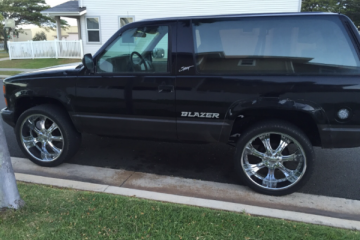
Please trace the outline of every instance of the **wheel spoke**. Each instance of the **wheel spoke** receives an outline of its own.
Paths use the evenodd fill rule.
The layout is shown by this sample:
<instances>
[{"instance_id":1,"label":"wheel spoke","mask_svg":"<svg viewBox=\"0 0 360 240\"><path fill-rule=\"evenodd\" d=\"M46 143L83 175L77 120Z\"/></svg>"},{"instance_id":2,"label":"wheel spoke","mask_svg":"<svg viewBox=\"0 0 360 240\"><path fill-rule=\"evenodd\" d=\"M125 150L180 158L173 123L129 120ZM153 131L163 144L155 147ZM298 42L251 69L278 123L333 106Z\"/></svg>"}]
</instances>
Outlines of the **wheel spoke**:
<instances>
[{"instance_id":1,"label":"wheel spoke","mask_svg":"<svg viewBox=\"0 0 360 240\"><path fill-rule=\"evenodd\" d=\"M52 156L55 158L60 155L61 151L62 150L56 147L50 142L47 143L51 150L53 151Z\"/></svg>"},{"instance_id":2,"label":"wheel spoke","mask_svg":"<svg viewBox=\"0 0 360 240\"><path fill-rule=\"evenodd\" d=\"M284 174L286 179L290 182L292 183L296 181L298 178L299 177L297 173L299 172L295 171L294 171L287 168L283 165L277 168Z\"/></svg>"},{"instance_id":3,"label":"wheel spoke","mask_svg":"<svg viewBox=\"0 0 360 240\"><path fill-rule=\"evenodd\" d=\"M281 154L283 150L287 147L290 142L290 140L283 136L281 136L281 139L279 145L275 151L274 149L274 153L277 154Z\"/></svg>"},{"instance_id":4,"label":"wheel spoke","mask_svg":"<svg viewBox=\"0 0 360 240\"><path fill-rule=\"evenodd\" d=\"M275 169L270 168L269 167L267 176L263 179L262 184L264 187L269 188L276 188L277 184L277 179L275 177L274 172L275 174Z\"/></svg>"},{"instance_id":5,"label":"wheel spoke","mask_svg":"<svg viewBox=\"0 0 360 240\"><path fill-rule=\"evenodd\" d=\"M30 130L33 130L35 127L34 120L33 122L30 118L28 119L27 120L25 124Z\"/></svg>"},{"instance_id":6,"label":"wheel spoke","mask_svg":"<svg viewBox=\"0 0 360 240\"><path fill-rule=\"evenodd\" d=\"M248 154L252 155L261 159L263 159L267 156L264 153L260 152L254 148L252 144L251 143L246 146L246 151L247 149Z\"/></svg>"},{"instance_id":7,"label":"wheel spoke","mask_svg":"<svg viewBox=\"0 0 360 240\"><path fill-rule=\"evenodd\" d=\"M35 122L36 118L30 118L25 122L27 123L25 123L28 128L33 131L37 134L39 135L42 132L36 127Z\"/></svg>"},{"instance_id":8,"label":"wheel spoke","mask_svg":"<svg viewBox=\"0 0 360 240\"><path fill-rule=\"evenodd\" d=\"M63 139L63 137L61 136L51 136L50 139L52 141L62 141Z\"/></svg>"},{"instance_id":9,"label":"wheel spoke","mask_svg":"<svg viewBox=\"0 0 360 240\"><path fill-rule=\"evenodd\" d=\"M42 142L41 152L41 156L42 160L47 161L52 160L51 155L46 148L47 143L46 142Z\"/></svg>"},{"instance_id":10,"label":"wheel spoke","mask_svg":"<svg viewBox=\"0 0 360 240\"><path fill-rule=\"evenodd\" d=\"M42 133L40 129L39 131L39 129L35 127L36 128L32 129L36 134L40 135Z\"/></svg>"},{"instance_id":11,"label":"wheel spoke","mask_svg":"<svg viewBox=\"0 0 360 240\"><path fill-rule=\"evenodd\" d=\"M49 153L46 153L42 151L41 154L41 159L44 161L50 161L51 159L51 157Z\"/></svg>"},{"instance_id":12,"label":"wheel spoke","mask_svg":"<svg viewBox=\"0 0 360 240\"><path fill-rule=\"evenodd\" d=\"M282 156L281 159L282 162L293 161L298 161L301 156L298 152L297 150L295 153L288 155Z\"/></svg>"},{"instance_id":13,"label":"wheel spoke","mask_svg":"<svg viewBox=\"0 0 360 240\"><path fill-rule=\"evenodd\" d=\"M36 140L36 139L31 136L27 136L29 137L22 137L23 141L23 142L28 149L35 146L37 141Z\"/></svg>"},{"instance_id":14,"label":"wheel spoke","mask_svg":"<svg viewBox=\"0 0 360 240\"><path fill-rule=\"evenodd\" d=\"M268 134L261 136L260 139L262 142L267 152L272 154L274 150L272 148L270 142L270 134Z\"/></svg>"},{"instance_id":15,"label":"wheel spoke","mask_svg":"<svg viewBox=\"0 0 360 240\"><path fill-rule=\"evenodd\" d=\"M252 176L253 175L261 169L265 167L262 161L261 163L255 164L248 164L244 165L244 169L249 176Z\"/></svg>"},{"instance_id":16,"label":"wheel spoke","mask_svg":"<svg viewBox=\"0 0 360 240\"><path fill-rule=\"evenodd\" d=\"M51 133L59 127L54 123L47 129L48 134L49 133Z\"/></svg>"},{"instance_id":17,"label":"wheel spoke","mask_svg":"<svg viewBox=\"0 0 360 240\"><path fill-rule=\"evenodd\" d=\"M40 129L41 131L45 131L46 129L45 128L45 124L46 118L45 117L41 118L41 120L39 121Z\"/></svg>"}]
</instances>

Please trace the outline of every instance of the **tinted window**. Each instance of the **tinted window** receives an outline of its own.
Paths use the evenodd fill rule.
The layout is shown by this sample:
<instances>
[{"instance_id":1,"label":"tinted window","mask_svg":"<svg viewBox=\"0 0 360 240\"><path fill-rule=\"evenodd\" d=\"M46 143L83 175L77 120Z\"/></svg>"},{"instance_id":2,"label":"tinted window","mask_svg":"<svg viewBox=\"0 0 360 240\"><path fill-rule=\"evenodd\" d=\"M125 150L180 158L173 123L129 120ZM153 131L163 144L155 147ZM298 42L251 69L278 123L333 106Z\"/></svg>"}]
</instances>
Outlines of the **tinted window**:
<instances>
[{"instance_id":1,"label":"tinted window","mask_svg":"<svg viewBox=\"0 0 360 240\"><path fill-rule=\"evenodd\" d=\"M124 32L110 45L104 51L97 60L97 72L122 73L137 72L164 73L168 71L168 26L152 26L150 27L144 27L129 29Z\"/></svg>"},{"instance_id":2,"label":"tinted window","mask_svg":"<svg viewBox=\"0 0 360 240\"><path fill-rule=\"evenodd\" d=\"M304 17L294 16L284 17L240 18L236 19L208 20L197 20L193 21L194 40L197 70L201 73L236 74L322 74L350 74L359 73L359 60L356 52L339 18L335 16L308 16Z\"/></svg>"}]
</instances>

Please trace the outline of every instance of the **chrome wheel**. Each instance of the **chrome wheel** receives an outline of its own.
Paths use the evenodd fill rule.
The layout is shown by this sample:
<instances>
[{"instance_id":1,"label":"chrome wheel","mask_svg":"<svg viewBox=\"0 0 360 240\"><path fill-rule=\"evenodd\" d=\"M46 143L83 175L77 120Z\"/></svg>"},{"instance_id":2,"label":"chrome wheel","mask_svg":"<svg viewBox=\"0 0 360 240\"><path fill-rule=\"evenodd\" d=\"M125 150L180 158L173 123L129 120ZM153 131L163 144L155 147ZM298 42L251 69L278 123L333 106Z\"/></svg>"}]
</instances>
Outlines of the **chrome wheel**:
<instances>
[{"instance_id":1,"label":"chrome wheel","mask_svg":"<svg viewBox=\"0 0 360 240\"><path fill-rule=\"evenodd\" d=\"M306 171L307 165L306 157L302 146L293 138L285 134L276 132L268 132L256 136L249 141L245 146L241 155L241 166L247 177L255 184L263 189L272 190L283 190L291 187L300 181Z\"/></svg>"},{"instance_id":2,"label":"chrome wheel","mask_svg":"<svg viewBox=\"0 0 360 240\"><path fill-rule=\"evenodd\" d=\"M50 118L40 114L36 114L29 116L22 122L20 136L21 141L25 149L31 156L40 161L45 162L51 162L56 160L61 154L63 150L64 146L64 142L63 135L60 129L56 123Z\"/></svg>"}]
</instances>

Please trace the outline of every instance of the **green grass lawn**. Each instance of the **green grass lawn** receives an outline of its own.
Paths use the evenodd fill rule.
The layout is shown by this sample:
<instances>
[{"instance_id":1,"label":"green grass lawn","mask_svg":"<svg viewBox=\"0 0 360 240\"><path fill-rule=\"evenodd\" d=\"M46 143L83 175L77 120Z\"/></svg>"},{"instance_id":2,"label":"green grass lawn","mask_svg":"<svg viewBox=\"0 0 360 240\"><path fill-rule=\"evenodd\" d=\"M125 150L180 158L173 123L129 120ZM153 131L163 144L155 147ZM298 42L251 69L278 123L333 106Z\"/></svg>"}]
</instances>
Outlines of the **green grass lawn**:
<instances>
[{"instance_id":1,"label":"green grass lawn","mask_svg":"<svg viewBox=\"0 0 360 240\"><path fill-rule=\"evenodd\" d=\"M0 53L0 58L8 58L9 56L9 54L5 51L1 50Z\"/></svg>"},{"instance_id":2,"label":"green grass lawn","mask_svg":"<svg viewBox=\"0 0 360 240\"><path fill-rule=\"evenodd\" d=\"M242 214L181 205L144 200L131 197L126 197L106 194L55 188L31 184L19 183L18 185L21 196L26 203L25 207L17 211L12 210L0 213L0 239L8 240L25 239L62 239L66 240L75 239L192 239L196 240L205 239L272 239L276 240L285 239L360 239L360 232L333 228L269 218L255 217L244 213Z\"/></svg>"},{"instance_id":3,"label":"green grass lawn","mask_svg":"<svg viewBox=\"0 0 360 240\"><path fill-rule=\"evenodd\" d=\"M77 62L81 62L81 59L54 59L50 58L52 59L30 59L12 60L0 61L0 68L15 68L32 69L36 69L48 67L58 65L72 63Z\"/></svg>"},{"instance_id":4,"label":"green grass lawn","mask_svg":"<svg viewBox=\"0 0 360 240\"><path fill-rule=\"evenodd\" d=\"M0 75L9 75L10 76L15 75L23 72L13 71L0 71Z\"/></svg>"}]
</instances>

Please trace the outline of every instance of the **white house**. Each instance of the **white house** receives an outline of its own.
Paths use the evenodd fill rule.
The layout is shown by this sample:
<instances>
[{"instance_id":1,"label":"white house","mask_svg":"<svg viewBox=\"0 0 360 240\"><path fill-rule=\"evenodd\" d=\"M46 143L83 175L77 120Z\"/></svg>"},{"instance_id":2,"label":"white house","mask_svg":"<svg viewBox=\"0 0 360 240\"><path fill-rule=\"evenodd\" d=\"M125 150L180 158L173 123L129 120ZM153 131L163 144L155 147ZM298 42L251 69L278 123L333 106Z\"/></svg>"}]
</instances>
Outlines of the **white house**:
<instances>
[{"instance_id":1,"label":"white house","mask_svg":"<svg viewBox=\"0 0 360 240\"><path fill-rule=\"evenodd\" d=\"M130 1L118 0L81 0L77 1L69 1L41 12L44 15L56 18L58 29L58 34L60 34L60 17L69 17L76 18L78 23L79 39L83 40L84 53L90 53L94 54L118 29L128 23L145 19L169 17L207 15L254 13L291 12L300 12L301 8L301 0L181 0L134 0Z\"/></svg>"}]
</instances>

